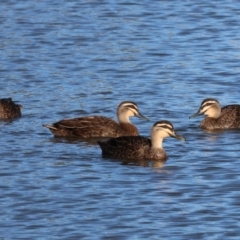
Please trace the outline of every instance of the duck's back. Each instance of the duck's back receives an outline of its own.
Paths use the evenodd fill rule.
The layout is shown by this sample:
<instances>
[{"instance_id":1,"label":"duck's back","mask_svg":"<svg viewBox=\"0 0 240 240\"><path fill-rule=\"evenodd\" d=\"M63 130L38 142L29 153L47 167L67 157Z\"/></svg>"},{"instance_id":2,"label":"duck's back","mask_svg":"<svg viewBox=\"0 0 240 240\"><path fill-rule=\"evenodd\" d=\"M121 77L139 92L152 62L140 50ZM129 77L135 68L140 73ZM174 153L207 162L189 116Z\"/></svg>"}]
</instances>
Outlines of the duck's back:
<instances>
[{"instance_id":1,"label":"duck's back","mask_svg":"<svg viewBox=\"0 0 240 240\"><path fill-rule=\"evenodd\" d=\"M221 109L221 114L219 118L217 119L212 118L208 117L203 120L200 125L202 128L207 129L229 129L240 128L240 105L227 105Z\"/></svg>"},{"instance_id":2,"label":"duck's back","mask_svg":"<svg viewBox=\"0 0 240 240\"><path fill-rule=\"evenodd\" d=\"M44 125L49 128L55 136L62 137L79 137L83 138L100 137L114 137L130 135L138 135L138 131L136 127L130 123L124 124L119 124L113 120L113 119L101 116L91 116L87 117L82 117L70 119L61 120L53 124L52 126Z\"/></svg>"},{"instance_id":3,"label":"duck's back","mask_svg":"<svg viewBox=\"0 0 240 240\"><path fill-rule=\"evenodd\" d=\"M18 104L17 104L10 98L2 98L4 99L0 99L0 118L3 119L9 119L21 117L21 110L22 106Z\"/></svg>"},{"instance_id":4,"label":"duck's back","mask_svg":"<svg viewBox=\"0 0 240 240\"><path fill-rule=\"evenodd\" d=\"M124 137L112 138L105 142L98 142L102 150L102 156L105 157L111 157L121 159L145 159L149 152L151 146L151 142L150 139L140 136L126 136Z\"/></svg>"}]
</instances>

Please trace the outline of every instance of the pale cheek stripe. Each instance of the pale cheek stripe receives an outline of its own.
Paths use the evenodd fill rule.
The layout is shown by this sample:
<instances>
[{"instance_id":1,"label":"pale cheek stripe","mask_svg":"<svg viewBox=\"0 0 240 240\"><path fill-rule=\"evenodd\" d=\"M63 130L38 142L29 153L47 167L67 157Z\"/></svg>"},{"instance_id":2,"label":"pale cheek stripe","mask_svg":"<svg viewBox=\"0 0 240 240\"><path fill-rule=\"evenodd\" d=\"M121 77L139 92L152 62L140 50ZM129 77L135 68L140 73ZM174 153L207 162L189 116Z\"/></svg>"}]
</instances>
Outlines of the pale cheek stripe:
<instances>
[{"instance_id":1,"label":"pale cheek stripe","mask_svg":"<svg viewBox=\"0 0 240 240\"><path fill-rule=\"evenodd\" d=\"M162 127L161 128L170 130L172 133L173 130L171 126L167 125L157 125L158 127Z\"/></svg>"},{"instance_id":2,"label":"pale cheek stripe","mask_svg":"<svg viewBox=\"0 0 240 240\"><path fill-rule=\"evenodd\" d=\"M200 107L201 110L204 110L204 108L212 106L215 102L209 102L205 104ZM208 108L205 110L206 111Z\"/></svg>"},{"instance_id":3,"label":"pale cheek stripe","mask_svg":"<svg viewBox=\"0 0 240 240\"><path fill-rule=\"evenodd\" d=\"M138 108L134 105L126 105L123 107L127 107L132 109L138 111Z\"/></svg>"}]
</instances>

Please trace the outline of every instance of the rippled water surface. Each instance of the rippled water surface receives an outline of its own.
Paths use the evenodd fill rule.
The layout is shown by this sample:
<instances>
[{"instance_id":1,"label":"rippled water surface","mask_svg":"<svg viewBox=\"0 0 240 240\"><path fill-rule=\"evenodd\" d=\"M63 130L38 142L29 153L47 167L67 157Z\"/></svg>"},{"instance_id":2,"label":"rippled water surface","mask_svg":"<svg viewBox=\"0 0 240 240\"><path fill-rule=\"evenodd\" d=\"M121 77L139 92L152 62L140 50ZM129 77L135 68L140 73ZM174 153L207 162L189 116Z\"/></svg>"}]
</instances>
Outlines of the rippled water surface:
<instances>
[{"instance_id":1,"label":"rippled water surface","mask_svg":"<svg viewBox=\"0 0 240 240\"><path fill-rule=\"evenodd\" d=\"M222 105L240 103L239 95L240 87L239 75L240 71L240 2L235 0L214 2L204 0L199 2L187 1L111 1L88 1L64 0L22 1L1 1L0 10L0 97L11 97L23 105L23 117L12 122L0 122L1 135L0 150L1 161L0 172L0 239L224 239L240 239L240 216L239 131L234 130L217 133L206 133L199 128L200 119L189 119L190 114L195 113L203 99L209 97L217 98ZM171 121L179 134L185 136L187 142L181 142L171 138L164 140L164 147L170 157L163 166L132 164L125 164L113 159L103 159L98 146L79 141L56 139L42 124L51 123L60 119L94 114L115 117L117 105L124 100L132 100L138 103L140 111L149 118L149 123L135 118L131 121L137 125L141 134L148 136L153 122L164 119Z\"/></svg>"}]
</instances>

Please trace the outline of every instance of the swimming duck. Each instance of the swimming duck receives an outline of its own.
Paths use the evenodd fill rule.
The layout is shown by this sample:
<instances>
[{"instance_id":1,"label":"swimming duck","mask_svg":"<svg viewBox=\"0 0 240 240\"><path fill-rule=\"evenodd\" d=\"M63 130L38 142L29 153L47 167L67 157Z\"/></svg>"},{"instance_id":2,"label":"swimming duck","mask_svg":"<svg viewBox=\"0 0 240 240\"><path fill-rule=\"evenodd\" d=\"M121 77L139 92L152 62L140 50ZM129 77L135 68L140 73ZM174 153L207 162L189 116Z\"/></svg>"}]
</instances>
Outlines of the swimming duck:
<instances>
[{"instance_id":1,"label":"swimming duck","mask_svg":"<svg viewBox=\"0 0 240 240\"><path fill-rule=\"evenodd\" d=\"M0 99L0 119L11 119L21 117L21 111L22 105L18 104L16 104L13 100L12 102L12 98L4 98Z\"/></svg>"},{"instance_id":2,"label":"swimming duck","mask_svg":"<svg viewBox=\"0 0 240 240\"><path fill-rule=\"evenodd\" d=\"M112 138L107 141L98 141L99 146L102 150L102 156L107 157L121 159L149 160L154 160L163 161L167 160L167 155L165 151L162 146L163 139L170 136L171 137L176 138L180 140L185 140L184 138L176 133L172 124L168 121L162 120L164 121L159 121L155 123L152 127L151 132L151 141L149 138L141 136L125 136L116 138Z\"/></svg>"},{"instance_id":3,"label":"swimming duck","mask_svg":"<svg viewBox=\"0 0 240 240\"><path fill-rule=\"evenodd\" d=\"M77 137L82 138L105 137L115 137L133 135L139 135L138 129L130 122L129 117L135 116L147 120L149 120L141 114L136 103L131 101L124 101L118 106L117 111L117 115L119 123L110 118L102 116L91 116L74 118L68 119L64 119L54 123L51 125L45 124L42 126L49 128L52 133L57 137Z\"/></svg>"},{"instance_id":4,"label":"swimming duck","mask_svg":"<svg viewBox=\"0 0 240 240\"><path fill-rule=\"evenodd\" d=\"M200 127L204 129L210 130L219 129L229 129L240 128L240 105L234 104L236 105L228 105L222 108L221 107L219 102L215 99L211 98L206 98L208 99L203 100L199 109L196 113L189 117L189 118L193 118L198 116L201 115L206 115L207 117L200 123Z\"/></svg>"}]
</instances>

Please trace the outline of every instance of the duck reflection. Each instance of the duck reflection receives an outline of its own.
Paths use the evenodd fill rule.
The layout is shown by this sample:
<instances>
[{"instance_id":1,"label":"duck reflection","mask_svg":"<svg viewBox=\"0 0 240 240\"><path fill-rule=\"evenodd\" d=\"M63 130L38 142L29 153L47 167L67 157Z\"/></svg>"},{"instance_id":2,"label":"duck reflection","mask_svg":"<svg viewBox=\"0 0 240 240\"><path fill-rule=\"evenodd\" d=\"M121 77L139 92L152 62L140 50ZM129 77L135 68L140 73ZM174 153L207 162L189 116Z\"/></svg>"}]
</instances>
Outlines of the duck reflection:
<instances>
[{"instance_id":1,"label":"duck reflection","mask_svg":"<svg viewBox=\"0 0 240 240\"><path fill-rule=\"evenodd\" d=\"M159 168L163 168L166 161L152 161L142 160L138 160L134 159L136 160L125 159L119 160L121 159L113 159L110 161L118 162L122 164L120 165L127 165L134 166L147 167L156 168L154 169Z\"/></svg>"}]
</instances>

